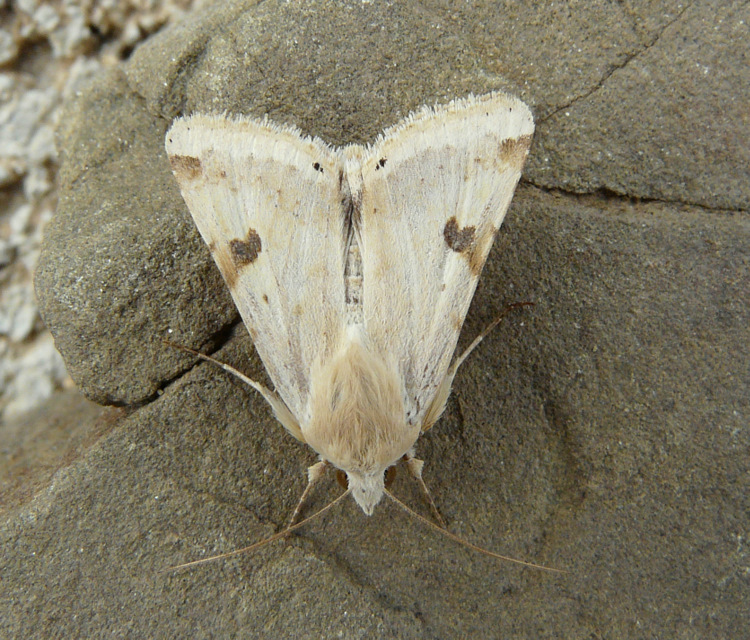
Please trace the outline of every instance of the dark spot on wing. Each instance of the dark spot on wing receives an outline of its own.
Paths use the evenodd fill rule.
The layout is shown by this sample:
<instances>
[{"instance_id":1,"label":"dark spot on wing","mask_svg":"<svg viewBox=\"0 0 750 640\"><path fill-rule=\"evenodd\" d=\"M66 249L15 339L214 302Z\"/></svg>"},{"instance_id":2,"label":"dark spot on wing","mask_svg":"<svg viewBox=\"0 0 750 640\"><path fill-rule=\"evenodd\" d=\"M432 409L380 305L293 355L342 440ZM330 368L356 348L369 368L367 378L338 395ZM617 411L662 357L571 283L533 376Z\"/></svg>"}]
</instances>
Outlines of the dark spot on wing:
<instances>
[{"instance_id":1,"label":"dark spot on wing","mask_svg":"<svg viewBox=\"0 0 750 640\"><path fill-rule=\"evenodd\" d=\"M263 294L262 298L265 303L267 304L269 303L269 299L267 295L265 294Z\"/></svg>"},{"instance_id":2,"label":"dark spot on wing","mask_svg":"<svg viewBox=\"0 0 750 640\"><path fill-rule=\"evenodd\" d=\"M516 138L509 138L502 141L500 149L500 158L507 164L520 170L525 162L532 139L531 135L526 135Z\"/></svg>"},{"instance_id":3,"label":"dark spot on wing","mask_svg":"<svg viewBox=\"0 0 750 640\"><path fill-rule=\"evenodd\" d=\"M443 234L446 244L454 251L458 253L462 253L469 249L474 241L475 233L475 226L468 226L460 229L455 216L449 219L444 228Z\"/></svg>"},{"instance_id":4,"label":"dark spot on wing","mask_svg":"<svg viewBox=\"0 0 750 640\"><path fill-rule=\"evenodd\" d=\"M180 155L171 155L169 158L172 170L179 180L194 180L201 177L203 171L200 159L192 156Z\"/></svg>"},{"instance_id":5,"label":"dark spot on wing","mask_svg":"<svg viewBox=\"0 0 750 640\"><path fill-rule=\"evenodd\" d=\"M376 171L380 169L381 168L385 167L387 160L387 158L380 158L375 168Z\"/></svg>"},{"instance_id":6,"label":"dark spot on wing","mask_svg":"<svg viewBox=\"0 0 750 640\"><path fill-rule=\"evenodd\" d=\"M255 230L250 228L245 239L233 239L229 244L232 260L236 268L239 269L253 263L261 252L262 248L261 238Z\"/></svg>"},{"instance_id":7,"label":"dark spot on wing","mask_svg":"<svg viewBox=\"0 0 750 640\"><path fill-rule=\"evenodd\" d=\"M470 251L466 254L464 254L467 258L470 270L473 276L478 278L481 272L497 233L499 229L489 224L479 233Z\"/></svg>"},{"instance_id":8,"label":"dark spot on wing","mask_svg":"<svg viewBox=\"0 0 750 640\"><path fill-rule=\"evenodd\" d=\"M319 172L323 174L324 170L322 166L318 162L314 162L312 166L313 166L314 170Z\"/></svg>"}]
</instances>

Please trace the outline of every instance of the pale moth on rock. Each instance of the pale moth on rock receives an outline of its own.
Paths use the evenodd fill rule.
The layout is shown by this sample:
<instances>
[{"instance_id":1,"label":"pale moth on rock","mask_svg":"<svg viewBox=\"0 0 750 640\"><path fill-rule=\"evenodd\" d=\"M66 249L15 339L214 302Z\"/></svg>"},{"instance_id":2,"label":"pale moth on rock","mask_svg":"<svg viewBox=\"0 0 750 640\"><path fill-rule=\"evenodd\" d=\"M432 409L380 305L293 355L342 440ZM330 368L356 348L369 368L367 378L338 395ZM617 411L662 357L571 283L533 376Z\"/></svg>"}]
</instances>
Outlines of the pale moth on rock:
<instances>
[{"instance_id":1,"label":"pale moth on rock","mask_svg":"<svg viewBox=\"0 0 750 640\"><path fill-rule=\"evenodd\" d=\"M421 478L421 462L413 456L415 441L435 423L444 410L456 369L474 345L451 363L456 344L482 268L507 210L527 155L534 127L531 113L523 102L499 92L452 101L445 106L424 107L383 132L371 145L333 148L317 138L303 137L297 129L254 118L197 114L176 120L166 136L166 149L181 192L196 225L216 261L276 390L241 376L269 402L278 420L294 437L312 447L322 460L310 470L311 481L329 463L346 473L351 494L365 513L370 515L384 493L384 472L405 456L416 476Z\"/></svg>"}]
</instances>

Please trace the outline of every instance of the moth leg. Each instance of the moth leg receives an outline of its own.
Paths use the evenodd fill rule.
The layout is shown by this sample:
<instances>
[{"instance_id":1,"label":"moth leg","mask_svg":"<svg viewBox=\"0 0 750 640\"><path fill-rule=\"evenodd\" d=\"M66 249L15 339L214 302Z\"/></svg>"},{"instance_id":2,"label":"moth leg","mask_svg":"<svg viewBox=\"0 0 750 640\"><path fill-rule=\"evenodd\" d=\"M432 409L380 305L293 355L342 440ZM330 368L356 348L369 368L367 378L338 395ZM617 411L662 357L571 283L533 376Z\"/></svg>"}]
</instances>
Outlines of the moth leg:
<instances>
[{"instance_id":1,"label":"moth leg","mask_svg":"<svg viewBox=\"0 0 750 640\"><path fill-rule=\"evenodd\" d=\"M433 515L442 528L447 528L445 523L437 508L433 499L422 477L422 470L424 465L424 461L415 457L410 451L402 457L406 463L407 467L420 486L426 497Z\"/></svg>"},{"instance_id":2,"label":"moth leg","mask_svg":"<svg viewBox=\"0 0 750 640\"><path fill-rule=\"evenodd\" d=\"M313 487L325 472L329 464L326 460L321 460L308 468L307 472L308 478L308 482L291 517L290 521L287 528L292 527L296 522L300 514L306 500Z\"/></svg>"}]
</instances>

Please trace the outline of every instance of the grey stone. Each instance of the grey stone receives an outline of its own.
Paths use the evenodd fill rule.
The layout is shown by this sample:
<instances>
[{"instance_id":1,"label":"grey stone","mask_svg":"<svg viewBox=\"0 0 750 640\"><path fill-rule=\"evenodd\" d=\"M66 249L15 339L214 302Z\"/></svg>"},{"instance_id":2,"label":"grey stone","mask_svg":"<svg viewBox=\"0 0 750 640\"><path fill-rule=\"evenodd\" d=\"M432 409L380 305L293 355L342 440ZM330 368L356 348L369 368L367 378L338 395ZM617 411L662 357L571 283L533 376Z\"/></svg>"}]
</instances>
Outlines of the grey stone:
<instances>
[{"instance_id":1,"label":"grey stone","mask_svg":"<svg viewBox=\"0 0 750 640\"><path fill-rule=\"evenodd\" d=\"M693 84L695 111L674 105L690 66L669 52L734 64L749 52L748 38L727 38L750 24L746 5L724 4L717 29L714 8L700 4L678 11L665 2L631 6L596 4L562 10L493 4L461 13L439 3L216 3L140 47L128 64L99 76L69 108L58 138L64 161L60 207L46 240L36 281L42 312L79 387L92 399L131 406L32 493L12 501L0 526L3 583L1 635L180 637L740 637L748 635L749 384L747 167L730 147L748 138L747 118L712 118L721 106L747 104L750 84L712 77ZM207 363L182 374L188 359L161 344L163 336L194 347L225 343L217 357L263 379L262 366L234 310L172 182L163 150L163 133L177 113L211 109L270 116L337 144L367 140L418 105L496 88L522 95L540 115L530 164L483 275L460 342L465 346L509 301L534 301L535 305L510 315L461 369L443 420L418 443L426 479L450 529L475 543L506 554L571 571L561 576L504 564L455 545L384 502L369 519L349 500L290 538L248 554L177 572L159 573L177 564L242 547L282 528L304 486L302 472L316 457L282 431L257 395ZM402 472L393 491L426 514L417 489ZM329 480L314 495L307 514L341 491ZM716 154L717 135L728 140L727 154ZM652 154L663 143L686 152Z\"/></svg>"}]
</instances>

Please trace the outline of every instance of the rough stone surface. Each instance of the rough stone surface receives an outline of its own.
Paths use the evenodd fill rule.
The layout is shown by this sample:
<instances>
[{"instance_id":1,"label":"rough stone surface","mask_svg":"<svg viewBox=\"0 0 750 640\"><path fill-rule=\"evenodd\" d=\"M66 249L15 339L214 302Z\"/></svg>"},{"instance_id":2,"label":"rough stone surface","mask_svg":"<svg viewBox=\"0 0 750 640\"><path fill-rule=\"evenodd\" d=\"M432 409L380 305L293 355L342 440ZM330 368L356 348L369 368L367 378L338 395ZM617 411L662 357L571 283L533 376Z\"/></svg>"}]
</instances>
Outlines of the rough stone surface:
<instances>
[{"instance_id":1,"label":"rough stone surface","mask_svg":"<svg viewBox=\"0 0 750 640\"><path fill-rule=\"evenodd\" d=\"M441 3L217 3L149 41L124 65L101 74L70 106L58 139L64 152L60 208L47 236L36 281L42 310L77 384L90 398L131 406L111 415L54 474L6 500L0 531L0 636L269 637L603 637L742 637L750 634L748 589L750 340L747 165L732 151L750 132L732 105L747 104L750 84L726 80L749 49L747 4L724 4L719 16L708 4L591 5L562 9L494 3L463 13ZM218 109L273 117L337 144L366 140L418 105L496 87L519 94L533 106L539 121L528 168L484 273L460 343L464 345L509 302L531 300L536 306L513 313L461 370L443 420L418 443L426 480L451 530L490 549L571 571L559 576L503 564L449 542L386 502L367 519L349 499L293 537L249 554L178 572L159 573L176 564L239 548L281 529L296 503L314 454L285 434L256 395L207 363L182 374L189 359L161 345L163 336L194 346L226 342L216 356L262 379L261 364L235 313L169 175L161 138L172 116L193 110ZM419 492L402 472L393 491L426 514ZM712 73L691 84L687 59L712 61ZM331 478L314 495L308 513L340 491ZM690 86L692 109L677 108L674 97ZM76 422L65 417L52 437Z\"/></svg>"},{"instance_id":2,"label":"rough stone surface","mask_svg":"<svg viewBox=\"0 0 750 640\"><path fill-rule=\"evenodd\" d=\"M710 209L737 209L747 211L750 206L750 145L745 141L750 123L745 97L737 88L750 86L750 68L745 47L735 45L750 38L747 5L730 1L709 11L703 3L684 5L663 24L645 34L644 38L588 89L548 115L545 121L552 133L540 140L528 170L537 185L588 193L598 189L624 196L697 204Z\"/></svg>"},{"instance_id":3,"label":"rough stone surface","mask_svg":"<svg viewBox=\"0 0 750 640\"><path fill-rule=\"evenodd\" d=\"M183 341L193 342L192 333L206 337L215 335L235 313L228 294L184 208L164 156L163 141L168 122L150 116L143 99L131 92L120 68L103 73L77 100L72 101L58 131L62 153L60 201L55 219L50 223L36 276L40 309L71 374L82 392L96 402L111 404L135 404L151 397L175 373L179 355L161 343L175 330ZM209 303L214 299L225 301L222 310Z\"/></svg>"},{"instance_id":4,"label":"rough stone surface","mask_svg":"<svg viewBox=\"0 0 750 640\"><path fill-rule=\"evenodd\" d=\"M56 180L58 156L53 132L61 117L63 101L76 92L81 81L105 66L117 65L137 43L183 12L193 0L73 0L46 2L34 0L1 4L0 50L0 421L21 419L23 413L41 405L55 391L73 386L60 355L53 347L51 337L41 321L33 289L32 276L38 257L44 225L52 216L57 201Z\"/></svg>"}]
</instances>

